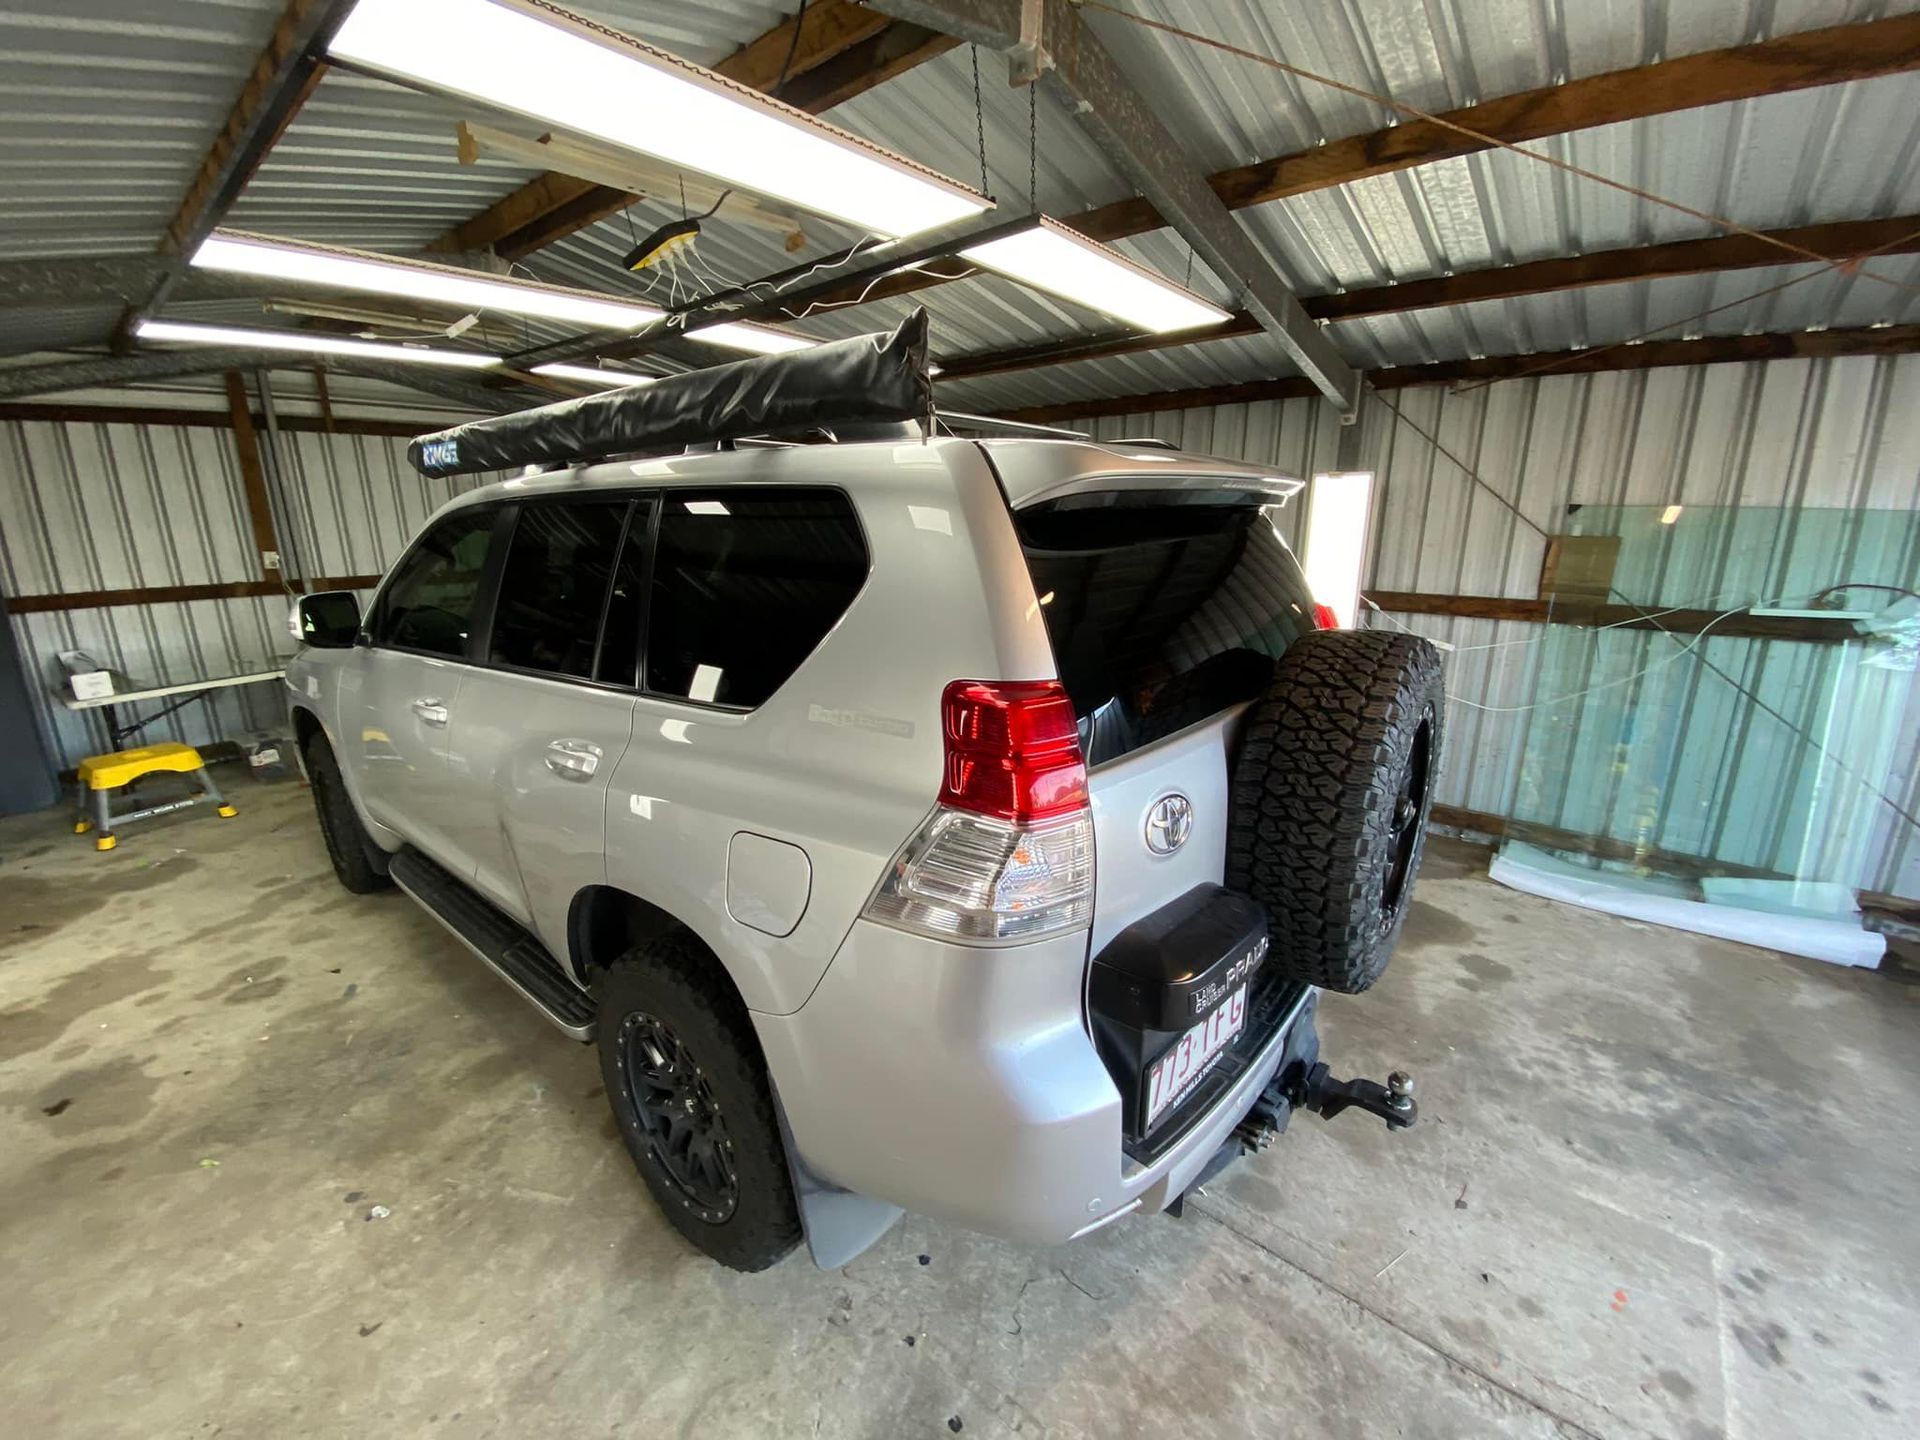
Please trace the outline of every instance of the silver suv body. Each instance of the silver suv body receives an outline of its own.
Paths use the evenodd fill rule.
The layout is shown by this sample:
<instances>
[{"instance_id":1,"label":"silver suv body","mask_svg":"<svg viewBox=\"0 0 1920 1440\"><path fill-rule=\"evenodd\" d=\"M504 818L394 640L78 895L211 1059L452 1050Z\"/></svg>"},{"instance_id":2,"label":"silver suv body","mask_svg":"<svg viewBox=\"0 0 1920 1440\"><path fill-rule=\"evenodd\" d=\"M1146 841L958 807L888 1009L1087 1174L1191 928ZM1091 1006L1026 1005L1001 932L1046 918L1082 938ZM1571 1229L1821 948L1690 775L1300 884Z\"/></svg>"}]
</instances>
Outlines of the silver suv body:
<instances>
[{"instance_id":1,"label":"silver suv body","mask_svg":"<svg viewBox=\"0 0 1920 1440\"><path fill-rule=\"evenodd\" d=\"M1286 1061L1312 1063L1312 985L1259 978L1267 931L1221 934L1206 990L1180 996L1181 1015L1143 1026L1189 1056L1126 1055L1134 1030L1102 1026L1096 961L1226 878L1234 753L1258 690L1225 674L1249 644L1272 657L1317 624L1312 601L1270 518L1299 483L1257 468L1142 444L939 440L756 448L576 467L485 486L442 508L339 643L310 643L287 669L288 692L326 824L323 778L345 790L373 871L388 869L572 1035L609 1042L598 980L620 956L671 930L717 971L749 1020L815 1258L837 1264L905 1209L1042 1245L1175 1202L1222 1152ZM682 1206L720 1215L714 1187L687 1182ZM711 1093L674 1091L690 1111L718 1104ZM325 778L311 763L317 739L332 751ZM548 992L558 975L581 1003Z\"/></svg>"}]
</instances>

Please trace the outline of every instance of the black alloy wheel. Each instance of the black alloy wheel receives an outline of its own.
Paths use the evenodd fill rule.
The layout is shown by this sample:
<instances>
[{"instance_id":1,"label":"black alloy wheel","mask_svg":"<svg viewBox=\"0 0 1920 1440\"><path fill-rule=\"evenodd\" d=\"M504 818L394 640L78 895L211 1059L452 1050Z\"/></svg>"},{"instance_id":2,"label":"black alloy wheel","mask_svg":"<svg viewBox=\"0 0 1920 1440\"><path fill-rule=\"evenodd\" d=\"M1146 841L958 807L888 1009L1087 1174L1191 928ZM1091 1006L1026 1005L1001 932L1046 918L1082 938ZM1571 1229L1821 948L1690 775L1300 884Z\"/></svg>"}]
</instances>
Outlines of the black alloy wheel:
<instances>
[{"instance_id":1,"label":"black alloy wheel","mask_svg":"<svg viewBox=\"0 0 1920 1440\"><path fill-rule=\"evenodd\" d=\"M658 1165L686 1208L710 1225L729 1220L739 1203L740 1189L733 1156L734 1145L708 1079L684 1043L671 1027L652 1015L635 1010L622 1020L617 1051L622 1085Z\"/></svg>"},{"instance_id":2,"label":"black alloy wheel","mask_svg":"<svg viewBox=\"0 0 1920 1440\"><path fill-rule=\"evenodd\" d=\"M1432 725L1424 719L1417 729L1395 799L1390 825L1389 860L1381 901L1381 911L1390 913L1398 908L1414 863L1426 816Z\"/></svg>"}]
</instances>

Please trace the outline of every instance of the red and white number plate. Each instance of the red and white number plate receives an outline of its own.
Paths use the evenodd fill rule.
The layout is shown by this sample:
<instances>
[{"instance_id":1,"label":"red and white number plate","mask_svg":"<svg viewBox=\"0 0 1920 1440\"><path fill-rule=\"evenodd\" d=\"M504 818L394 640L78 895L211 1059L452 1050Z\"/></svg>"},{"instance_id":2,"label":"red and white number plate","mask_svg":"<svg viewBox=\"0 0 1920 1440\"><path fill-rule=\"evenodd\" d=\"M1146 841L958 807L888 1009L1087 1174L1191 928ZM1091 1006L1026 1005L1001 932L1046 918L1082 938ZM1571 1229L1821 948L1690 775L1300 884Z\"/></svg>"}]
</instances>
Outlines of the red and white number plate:
<instances>
[{"instance_id":1,"label":"red and white number plate","mask_svg":"<svg viewBox=\"0 0 1920 1440\"><path fill-rule=\"evenodd\" d=\"M1203 1074L1212 1060L1242 1031L1246 1016L1247 987L1243 985L1177 1041L1149 1070L1146 1127L1151 1127L1162 1113L1180 1099Z\"/></svg>"}]
</instances>

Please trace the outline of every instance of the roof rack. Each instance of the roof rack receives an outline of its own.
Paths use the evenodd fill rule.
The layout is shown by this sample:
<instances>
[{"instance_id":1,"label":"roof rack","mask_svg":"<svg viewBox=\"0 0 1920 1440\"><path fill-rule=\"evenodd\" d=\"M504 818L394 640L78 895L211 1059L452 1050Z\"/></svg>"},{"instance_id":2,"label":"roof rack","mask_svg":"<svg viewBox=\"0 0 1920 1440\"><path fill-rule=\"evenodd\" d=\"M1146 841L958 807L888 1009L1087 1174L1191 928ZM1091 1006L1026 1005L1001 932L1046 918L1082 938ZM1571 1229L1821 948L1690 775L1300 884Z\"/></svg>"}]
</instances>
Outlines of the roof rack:
<instances>
[{"instance_id":1,"label":"roof rack","mask_svg":"<svg viewBox=\"0 0 1920 1440\"><path fill-rule=\"evenodd\" d=\"M1087 433L1059 427L1015 421L997 417L936 408L933 418L934 426L953 432L964 431L968 433L1004 432L1014 434L1039 435L1085 441L1091 438Z\"/></svg>"}]
</instances>

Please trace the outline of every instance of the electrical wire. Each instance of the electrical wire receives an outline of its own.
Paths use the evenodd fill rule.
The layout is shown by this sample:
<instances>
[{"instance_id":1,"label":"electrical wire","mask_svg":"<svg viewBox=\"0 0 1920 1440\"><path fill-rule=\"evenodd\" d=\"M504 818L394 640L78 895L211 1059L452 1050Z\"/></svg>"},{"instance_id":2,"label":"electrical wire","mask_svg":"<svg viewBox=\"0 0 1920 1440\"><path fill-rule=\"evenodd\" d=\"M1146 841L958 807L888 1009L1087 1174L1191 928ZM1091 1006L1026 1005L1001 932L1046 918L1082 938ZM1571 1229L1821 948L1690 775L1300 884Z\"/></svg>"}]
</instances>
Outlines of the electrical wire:
<instances>
[{"instance_id":1,"label":"electrical wire","mask_svg":"<svg viewBox=\"0 0 1920 1440\"><path fill-rule=\"evenodd\" d=\"M923 261L886 272L876 277L864 287L858 296L845 300L812 302L799 312L784 309L782 313L793 319L802 319L817 311L824 311L858 305L864 303L870 292L884 281L909 271L938 275L942 279L957 280L981 273L977 267L968 267L961 275L949 275L929 269L939 261Z\"/></svg>"},{"instance_id":2,"label":"electrical wire","mask_svg":"<svg viewBox=\"0 0 1920 1440\"><path fill-rule=\"evenodd\" d=\"M1830 257L1719 215L1693 207L1536 150L1528 148L1366 88L1332 78L1216 38L1131 12L1104 0L1076 0L1082 8L1101 11L1138 25L1215 49L1370 102L1474 140L1487 147L1505 150L1661 207L1666 208L1811 261L1829 263ZM1898 289L1920 291L1920 286L1866 270L1856 272Z\"/></svg>"},{"instance_id":3,"label":"electrical wire","mask_svg":"<svg viewBox=\"0 0 1920 1440\"><path fill-rule=\"evenodd\" d=\"M1448 694L1446 703L1489 714L1520 714L1577 700L1628 683L1697 651L1710 631L1732 616L1779 604L1778 599L1736 607L1715 616L1676 651L1630 674L1567 694L1518 706L1494 706ZM1790 718L1702 654L1700 664L1738 692L1768 716L1778 722L1913 827L1920 830L1920 817ZM1679 643L1680 637L1657 623L1660 616L1695 607L1678 607L1643 613L1604 627L1573 627L1591 632L1652 621L1655 632ZM1368 606L1404 633L1421 638L1416 631L1369 599ZM1833 586L1828 590L1850 588L1901 589L1889 586ZM1457 653L1498 647L1457 647ZM1523 642L1502 643L1540 643L1546 635Z\"/></svg>"},{"instance_id":4,"label":"electrical wire","mask_svg":"<svg viewBox=\"0 0 1920 1440\"><path fill-rule=\"evenodd\" d=\"M1435 436L1410 418L1383 392L1376 390L1372 392L1398 420L1423 438L1457 467L1474 483L1491 495L1498 503L1544 539L1550 538L1548 531L1521 511L1516 505L1478 475L1474 468L1454 454Z\"/></svg>"},{"instance_id":5,"label":"electrical wire","mask_svg":"<svg viewBox=\"0 0 1920 1440\"><path fill-rule=\"evenodd\" d=\"M809 0L801 0L793 21L793 29L785 56L778 76L774 85L769 93L776 99L781 95L790 76L792 66L795 59Z\"/></svg>"},{"instance_id":6,"label":"electrical wire","mask_svg":"<svg viewBox=\"0 0 1920 1440\"><path fill-rule=\"evenodd\" d=\"M1628 675L1587 687L1581 690L1519 706L1492 706L1450 694L1446 698L1449 705L1460 705L1483 713L1502 714L1518 714L1569 702L1630 683L1683 658L1703 644L1710 631L1734 616L1746 613L1752 606L1742 605L1718 614L1695 633L1691 641L1676 651L1650 663ZM1671 636L1671 632L1660 629L1659 633Z\"/></svg>"},{"instance_id":7,"label":"electrical wire","mask_svg":"<svg viewBox=\"0 0 1920 1440\"><path fill-rule=\"evenodd\" d=\"M1723 302L1644 330L1618 341L1547 358L1540 363L1511 374L1456 386L1454 393L1462 396L1505 381L1529 378L1629 346L1663 332L1684 326L1726 310L1742 306L1835 272L1845 272L1861 260L1920 239L1920 228L1853 257L1833 261L1819 268L1729 301Z\"/></svg>"}]
</instances>

